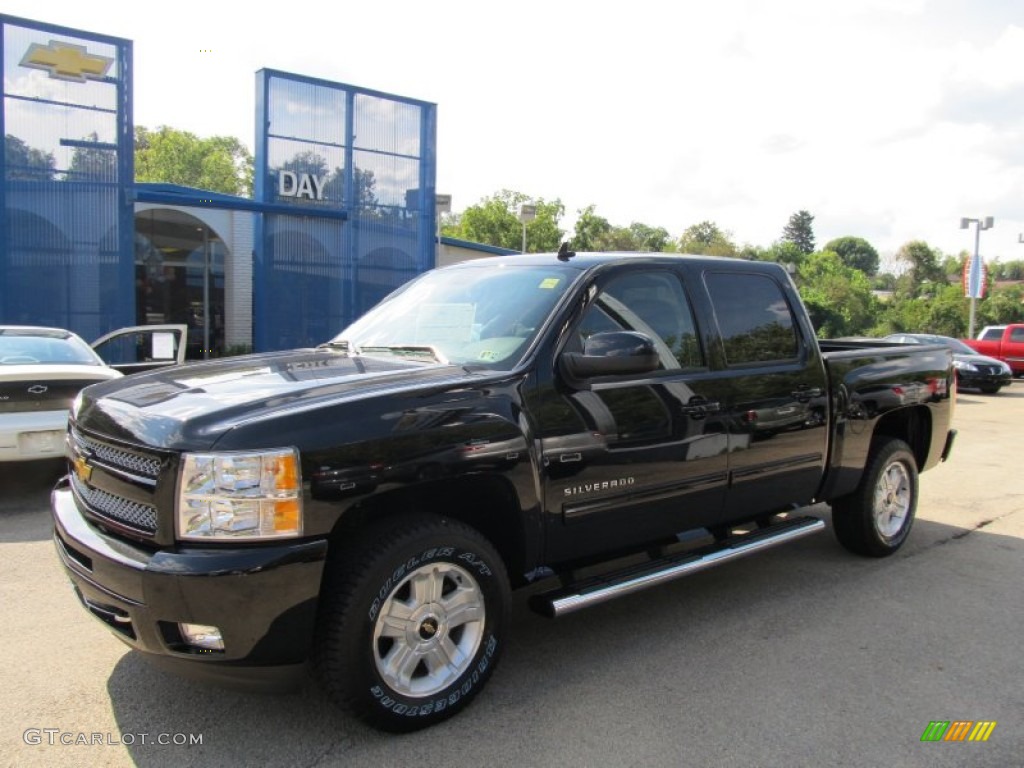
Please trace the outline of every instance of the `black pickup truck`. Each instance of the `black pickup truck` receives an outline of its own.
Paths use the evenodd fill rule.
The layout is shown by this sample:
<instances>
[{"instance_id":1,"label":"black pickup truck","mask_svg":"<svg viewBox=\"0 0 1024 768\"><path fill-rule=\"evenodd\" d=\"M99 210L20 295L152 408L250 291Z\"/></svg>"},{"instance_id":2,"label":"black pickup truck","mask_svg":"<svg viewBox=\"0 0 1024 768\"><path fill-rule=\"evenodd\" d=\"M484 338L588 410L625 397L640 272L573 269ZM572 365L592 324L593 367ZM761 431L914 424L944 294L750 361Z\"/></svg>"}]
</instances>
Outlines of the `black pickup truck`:
<instances>
[{"instance_id":1,"label":"black pickup truck","mask_svg":"<svg viewBox=\"0 0 1024 768\"><path fill-rule=\"evenodd\" d=\"M824 529L824 521L799 512L812 502L831 502L833 528L843 547L866 556L887 556L903 545L915 515L919 473L945 459L952 448L951 414L955 385L948 349L838 341L819 344L793 283L777 264L714 258L640 254L575 254L561 253L488 259L429 272L395 292L333 340L314 348L220 360L136 375L87 388L72 407L67 439L69 472L52 494L56 549L83 605L133 649L189 675L262 687L285 687L311 667L332 699L383 730L419 729L454 714L479 693L506 644L510 589L531 585L530 605L555 617Z\"/></svg>"}]
</instances>

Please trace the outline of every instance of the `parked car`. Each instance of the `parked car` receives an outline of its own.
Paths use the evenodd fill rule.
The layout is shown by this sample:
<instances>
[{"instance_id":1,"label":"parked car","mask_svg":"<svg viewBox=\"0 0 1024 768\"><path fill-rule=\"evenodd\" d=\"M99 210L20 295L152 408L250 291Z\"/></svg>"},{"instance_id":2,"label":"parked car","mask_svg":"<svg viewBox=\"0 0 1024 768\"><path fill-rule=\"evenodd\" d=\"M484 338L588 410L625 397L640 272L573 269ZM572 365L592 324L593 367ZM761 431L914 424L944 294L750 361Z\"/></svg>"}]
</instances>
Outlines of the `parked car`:
<instances>
[{"instance_id":1,"label":"parked car","mask_svg":"<svg viewBox=\"0 0 1024 768\"><path fill-rule=\"evenodd\" d=\"M1014 374L1020 376L1024 375L1024 323L993 326L986 326L976 339L964 340L967 345L981 354L990 356L1006 363L1010 366Z\"/></svg>"},{"instance_id":2,"label":"parked car","mask_svg":"<svg viewBox=\"0 0 1024 768\"><path fill-rule=\"evenodd\" d=\"M884 339L895 342L921 344L941 344L953 351L953 361L958 387L976 389L989 394L994 394L1012 381L1013 373L1009 365L1001 360L981 354L963 341L951 337L932 334L914 334L903 333L889 335Z\"/></svg>"},{"instance_id":3,"label":"parked car","mask_svg":"<svg viewBox=\"0 0 1024 768\"><path fill-rule=\"evenodd\" d=\"M184 362L184 325L132 327L106 334L91 346L73 332L58 328L31 326L0 326L0 462L45 459L63 455L68 412L74 399L84 387L134 372Z\"/></svg>"},{"instance_id":4,"label":"parked car","mask_svg":"<svg viewBox=\"0 0 1024 768\"><path fill-rule=\"evenodd\" d=\"M63 454L68 411L78 392L87 385L123 376L120 372L106 365L88 344L72 332L57 328L0 326L0 461L16 461L58 457Z\"/></svg>"}]
</instances>

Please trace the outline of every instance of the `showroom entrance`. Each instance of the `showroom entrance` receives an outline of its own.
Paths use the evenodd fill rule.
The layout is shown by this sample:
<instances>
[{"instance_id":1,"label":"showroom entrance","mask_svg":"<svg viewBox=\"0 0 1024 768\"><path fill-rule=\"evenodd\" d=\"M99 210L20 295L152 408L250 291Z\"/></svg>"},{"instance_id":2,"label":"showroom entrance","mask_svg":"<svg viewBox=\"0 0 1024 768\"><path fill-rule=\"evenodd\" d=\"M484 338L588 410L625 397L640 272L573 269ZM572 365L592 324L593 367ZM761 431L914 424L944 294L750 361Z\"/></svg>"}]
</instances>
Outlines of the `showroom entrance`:
<instances>
[{"instance_id":1,"label":"showroom entrance","mask_svg":"<svg viewBox=\"0 0 1024 768\"><path fill-rule=\"evenodd\" d=\"M225 355L225 283L224 278L227 249L223 240L211 227L190 214L177 210L156 208L135 213L135 256L136 322L140 325L171 323L179 323L188 325L187 359L198 360Z\"/></svg>"}]
</instances>

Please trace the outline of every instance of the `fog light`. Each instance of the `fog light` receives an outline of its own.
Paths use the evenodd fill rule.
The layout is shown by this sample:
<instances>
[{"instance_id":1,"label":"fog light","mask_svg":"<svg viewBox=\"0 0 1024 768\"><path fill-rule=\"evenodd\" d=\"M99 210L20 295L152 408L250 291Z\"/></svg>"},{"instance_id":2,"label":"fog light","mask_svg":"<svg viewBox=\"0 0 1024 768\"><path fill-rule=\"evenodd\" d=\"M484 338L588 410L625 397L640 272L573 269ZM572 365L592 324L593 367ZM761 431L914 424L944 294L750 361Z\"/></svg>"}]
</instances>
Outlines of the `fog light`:
<instances>
[{"instance_id":1,"label":"fog light","mask_svg":"<svg viewBox=\"0 0 1024 768\"><path fill-rule=\"evenodd\" d=\"M186 643L201 649L224 651L224 645L220 629L214 626L186 623L179 623L178 626L182 636Z\"/></svg>"}]
</instances>

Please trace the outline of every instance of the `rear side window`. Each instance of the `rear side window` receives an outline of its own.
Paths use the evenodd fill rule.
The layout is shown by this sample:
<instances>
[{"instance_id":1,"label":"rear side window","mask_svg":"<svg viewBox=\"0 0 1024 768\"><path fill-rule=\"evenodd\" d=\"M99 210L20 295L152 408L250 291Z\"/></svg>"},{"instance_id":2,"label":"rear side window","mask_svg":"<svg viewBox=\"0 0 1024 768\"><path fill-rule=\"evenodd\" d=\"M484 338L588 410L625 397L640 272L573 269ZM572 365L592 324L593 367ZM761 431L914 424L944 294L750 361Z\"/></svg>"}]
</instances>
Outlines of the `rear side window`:
<instances>
[{"instance_id":1,"label":"rear side window","mask_svg":"<svg viewBox=\"0 0 1024 768\"><path fill-rule=\"evenodd\" d=\"M986 329L983 336L983 340L997 340L1002 338L1004 328L1003 330L1002 326L997 328L992 328Z\"/></svg>"},{"instance_id":2,"label":"rear side window","mask_svg":"<svg viewBox=\"0 0 1024 768\"><path fill-rule=\"evenodd\" d=\"M781 286L769 277L756 274L728 273L708 273L705 278L719 328L721 332L727 364L731 366L756 363L792 361L798 357L799 347L794 318Z\"/></svg>"}]
</instances>

